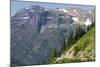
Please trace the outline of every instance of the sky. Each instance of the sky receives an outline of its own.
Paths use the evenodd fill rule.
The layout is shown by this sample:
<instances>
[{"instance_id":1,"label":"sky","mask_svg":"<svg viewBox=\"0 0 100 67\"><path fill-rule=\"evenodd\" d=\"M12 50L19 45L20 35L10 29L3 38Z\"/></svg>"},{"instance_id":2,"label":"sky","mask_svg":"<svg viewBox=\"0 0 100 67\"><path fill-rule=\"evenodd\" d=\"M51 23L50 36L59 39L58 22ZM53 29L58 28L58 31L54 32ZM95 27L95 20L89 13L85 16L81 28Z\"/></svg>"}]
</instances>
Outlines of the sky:
<instances>
[{"instance_id":1,"label":"sky","mask_svg":"<svg viewBox=\"0 0 100 67\"><path fill-rule=\"evenodd\" d=\"M92 6L88 5L80 5L72 4L68 4L54 3L49 3L39 2L25 1L11 1L11 17L13 15L20 9L31 6L32 5L40 5L42 7L49 8L49 9L62 8L80 8L86 10L90 10L95 8L95 7L91 5Z\"/></svg>"}]
</instances>

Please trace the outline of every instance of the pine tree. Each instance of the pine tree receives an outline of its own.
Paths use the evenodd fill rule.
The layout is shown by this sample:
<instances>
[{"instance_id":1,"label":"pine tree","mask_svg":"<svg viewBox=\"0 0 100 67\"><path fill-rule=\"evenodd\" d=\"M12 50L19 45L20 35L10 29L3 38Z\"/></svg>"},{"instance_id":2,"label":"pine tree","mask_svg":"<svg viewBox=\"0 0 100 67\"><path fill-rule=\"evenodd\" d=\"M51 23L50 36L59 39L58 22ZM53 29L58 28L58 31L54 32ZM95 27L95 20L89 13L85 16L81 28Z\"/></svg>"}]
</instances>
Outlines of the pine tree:
<instances>
[{"instance_id":1,"label":"pine tree","mask_svg":"<svg viewBox=\"0 0 100 67\"><path fill-rule=\"evenodd\" d=\"M54 63L55 59L55 57L57 57L56 49L55 48L51 48L50 57L49 55L48 63L50 64Z\"/></svg>"}]
</instances>

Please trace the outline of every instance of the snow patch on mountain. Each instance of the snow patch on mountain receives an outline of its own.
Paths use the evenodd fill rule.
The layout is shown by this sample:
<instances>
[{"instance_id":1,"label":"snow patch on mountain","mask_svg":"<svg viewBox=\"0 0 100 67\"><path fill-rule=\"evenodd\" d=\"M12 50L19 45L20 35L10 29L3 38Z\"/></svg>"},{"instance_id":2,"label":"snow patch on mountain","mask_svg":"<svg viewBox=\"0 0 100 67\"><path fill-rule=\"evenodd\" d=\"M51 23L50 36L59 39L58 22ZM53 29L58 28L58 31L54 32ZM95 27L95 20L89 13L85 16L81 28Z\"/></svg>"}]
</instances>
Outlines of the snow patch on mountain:
<instances>
[{"instance_id":1,"label":"snow patch on mountain","mask_svg":"<svg viewBox=\"0 0 100 67\"><path fill-rule=\"evenodd\" d=\"M24 8L27 9L31 9L28 7Z\"/></svg>"},{"instance_id":2,"label":"snow patch on mountain","mask_svg":"<svg viewBox=\"0 0 100 67\"><path fill-rule=\"evenodd\" d=\"M87 26L91 25L92 23L88 18L84 24Z\"/></svg>"},{"instance_id":3,"label":"snow patch on mountain","mask_svg":"<svg viewBox=\"0 0 100 67\"><path fill-rule=\"evenodd\" d=\"M67 13L68 11L65 9L59 9L59 10Z\"/></svg>"},{"instance_id":4,"label":"snow patch on mountain","mask_svg":"<svg viewBox=\"0 0 100 67\"><path fill-rule=\"evenodd\" d=\"M28 19L31 17L20 17L20 19L25 19L23 20Z\"/></svg>"},{"instance_id":5,"label":"snow patch on mountain","mask_svg":"<svg viewBox=\"0 0 100 67\"><path fill-rule=\"evenodd\" d=\"M79 21L77 17L73 17L71 18L75 21L73 22L78 22Z\"/></svg>"}]
</instances>

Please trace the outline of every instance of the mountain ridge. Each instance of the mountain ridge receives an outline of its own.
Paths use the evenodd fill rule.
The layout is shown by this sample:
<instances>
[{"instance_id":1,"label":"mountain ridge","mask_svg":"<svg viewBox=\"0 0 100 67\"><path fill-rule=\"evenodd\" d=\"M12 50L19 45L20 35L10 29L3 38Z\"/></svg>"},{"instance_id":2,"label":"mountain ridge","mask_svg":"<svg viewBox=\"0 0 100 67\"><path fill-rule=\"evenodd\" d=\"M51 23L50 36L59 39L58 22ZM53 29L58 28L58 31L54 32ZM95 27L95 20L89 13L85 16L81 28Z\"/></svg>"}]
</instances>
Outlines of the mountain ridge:
<instances>
[{"instance_id":1,"label":"mountain ridge","mask_svg":"<svg viewBox=\"0 0 100 67\"><path fill-rule=\"evenodd\" d=\"M47 64L48 63L48 59L50 55L50 50L53 48L55 48L57 52L57 55L59 55L61 48L64 43L65 39L67 40L67 37L69 37L69 34L71 33L75 34L73 36L74 38L76 34L75 33L78 28L83 27L80 29L85 30L87 30L86 25L82 24L81 26L79 23L75 23L75 21L71 18L74 16L70 15L67 15L66 12L59 11L58 9L54 10L55 9L46 9L42 7L38 6L32 6L30 7L24 8L19 11L13 16L11 18L11 63L13 64L22 66L25 65ZM79 22L81 22L80 20Z\"/></svg>"}]
</instances>

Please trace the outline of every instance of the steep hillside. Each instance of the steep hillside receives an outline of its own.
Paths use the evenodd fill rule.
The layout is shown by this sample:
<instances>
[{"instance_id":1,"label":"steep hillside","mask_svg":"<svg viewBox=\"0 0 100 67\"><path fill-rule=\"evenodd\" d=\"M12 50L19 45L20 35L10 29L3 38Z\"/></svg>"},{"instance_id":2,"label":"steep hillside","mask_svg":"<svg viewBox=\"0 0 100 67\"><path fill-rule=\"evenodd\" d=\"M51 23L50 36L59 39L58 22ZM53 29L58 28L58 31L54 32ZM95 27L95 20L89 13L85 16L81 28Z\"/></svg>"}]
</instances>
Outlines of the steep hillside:
<instances>
[{"instance_id":1,"label":"steep hillside","mask_svg":"<svg viewBox=\"0 0 100 67\"><path fill-rule=\"evenodd\" d=\"M92 28L82 37L71 47L66 51L59 57L58 57L51 63L65 63L68 62L66 63L75 62L79 62L90 61L94 61L95 59L95 28L94 27Z\"/></svg>"}]
</instances>

